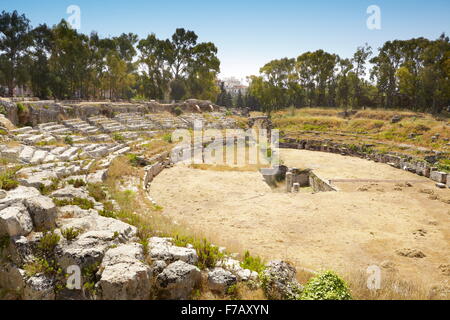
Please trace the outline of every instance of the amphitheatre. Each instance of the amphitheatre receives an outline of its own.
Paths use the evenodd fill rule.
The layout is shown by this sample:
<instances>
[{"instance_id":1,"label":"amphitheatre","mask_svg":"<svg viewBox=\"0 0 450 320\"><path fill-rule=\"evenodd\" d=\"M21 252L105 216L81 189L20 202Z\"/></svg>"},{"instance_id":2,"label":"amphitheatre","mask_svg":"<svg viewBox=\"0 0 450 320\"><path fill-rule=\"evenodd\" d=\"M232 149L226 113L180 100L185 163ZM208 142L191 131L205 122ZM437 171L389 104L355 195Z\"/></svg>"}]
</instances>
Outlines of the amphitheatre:
<instances>
[{"instance_id":1,"label":"amphitheatre","mask_svg":"<svg viewBox=\"0 0 450 320\"><path fill-rule=\"evenodd\" d=\"M173 299L191 298L195 288L206 278L207 283L197 294L198 298L212 298L227 291L231 284L249 281L256 283L252 290L241 290L240 298L292 298L301 284L317 272L333 270L347 280L355 298L449 299L450 266L450 176L440 168L440 160L448 161L450 132L448 118L436 119L426 114L404 112L363 110L350 114L340 114L338 110L308 109L291 114L287 111L275 114L270 118L242 109L227 109L207 101L191 100L176 104L160 104L156 102L118 102L46 101L14 99L2 99L0 158L2 169L2 190L0 194L0 229L2 258L0 268L0 287L8 298L41 299L97 298L102 299L144 299L150 297ZM196 151L203 155L209 143L234 148L239 139L190 141L180 147L171 135L174 130L192 131L197 121L205 128L221 131L227 129L281 130L279 144L270 150L271 156L278 155L279 161L274 165L219 165L190 162L189 155ZM428 123L433 129L425 134L435 143L432 148L411 142L386 141L369 132L305 127L301 130L292 125L294 117L317 124L317 118L349 126L354 122L384 121L385 126L410 125L412 121ZM291 285L281 288L268 282L261 289L258 284L259 265L273 260L288 261L298 272L288 280ZM54 268L64 270L74 264L81 265L85 277L83 290L56 290L59 277ZM370 265L379 267L386 287L374 293L366 289L367 269ZM36 248L55 258L45 268L35 254ZM208 252L218 269L202 256L199 252ZM252 141L250 145L264 150L263 141ZM178 159L181 149L188 158Z\"/></svg>"}]
</instances>

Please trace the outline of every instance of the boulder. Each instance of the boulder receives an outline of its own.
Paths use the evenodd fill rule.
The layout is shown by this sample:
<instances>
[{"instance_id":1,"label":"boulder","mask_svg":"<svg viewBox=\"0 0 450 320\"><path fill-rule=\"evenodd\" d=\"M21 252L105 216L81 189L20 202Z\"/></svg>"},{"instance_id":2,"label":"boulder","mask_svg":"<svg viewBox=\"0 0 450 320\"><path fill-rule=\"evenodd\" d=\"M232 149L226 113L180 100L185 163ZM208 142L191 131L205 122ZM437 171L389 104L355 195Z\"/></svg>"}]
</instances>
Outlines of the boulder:
<instances>
[{"instance_id":1,"label":"boulder","mask_svg":"<svg viewBox=\"0 0 450 320\"><path fill-rule=\"evenodd\" d=\"M25 236L29 234L33 229L33 225L32 220L27 210L23 204L19 203L12 206L4 209L0 211L0 235L7 235L11 237L20 236Z\"/></svg>"},{"instance_id":2,"label":"boulder","mask_svg":"<svg viewBox=\"0 0 450 320\"><path fill-rule=\"evenodd\" d=\"M51 198L43 196L38 196L30 198L24 200L24 203L27 208L30 215L33 221L35 228L42 231L52 229L56 226L55 222L57 211L56 207Z\"/></svg>"},{"instance_id":3,"label":"boulder","mask_svg":"<svg viewBox=\"0 0 450 320\"><path fill-rule=\"evenodd\" d=\"M268 263L262 277L263 285L267 297L272 300L295 300L299 298L303 288L296 279L296 269L287 262L275 260Z\"/></svg>"},{"instance_id":4,"label":"boulder","mask_svg":"<svg viewBox=\"0 0 450 320\"><path fill-rule=\"evenodd\" d=\"M72 265L76 265L82 268L89 267L95 264L100 264L106 252L112 245L116 245L120 243L116 234L112 231L106 229L102 231L90 231L81 235L74 241L69 242L62 239L56 249L56 258L61 267L64 269Z\"/></svg>"},{"instance_id":5,"label":"boulder","mask_svg":"<svg viewBox=\"0 0 450 320\"><path fill-rule=\"evenodd\" d=\"M191 249L182 247L173 246L169 240L165 238L155 238L157 237L149 239L149 246L150 248L149 253L150 257L154 260L161 260L170 263L178 260L194 265L198 262L198 256L195 249Z\"/></svg>"},{"instance_id":6,"label":"boulder","mask_svg":"<svg viewBox=\"0 0 450 320\"><path fill-rule=\"evenodd\" d=\"M95 285L99 290L101 299L108 300L145 300L150 298L151 288L150 275L151 277L151 269L140 260L144 260L143 246L138 244L135 243L131 244L125 244L109 250L106 253L100 268L100 281Z\"/></svg>"},{"instance_id":7,"label":"boulder","mask_svg":"<svg viewBox=\"0 0 450 320\"><path fill-rule=\"evenodd\" d=\"M54 281L50 278L44 275L38 275L27 279L23 293L23 300L55 300L55 294Z\"/></svg>"},{"instance_id":8,"label":"boulder","mask_svg":"<svg viewBox=\"0 0 450 320\"><path fill-rule=\"evenodd\" d=\"M107 176L107 171L106 169L104 170L100 170L94 173L88 174L86 178L87 183L94 184L99 184L104 182Z\"/></svg>"},{"instance_id":9,"label":"boulder","mask_svg":"<svg viewBox=\"0 0 450 320\"><path fill-rule=\"evenodd\" d=\"M93 213L92 215L88 215L78 218L62 219L58 221L58 226L65 229L70 228L74 228L79 230L90 231L108 231L108 232L116 235L117 240L124 242L131 239L135 237L137 233L137 228L121 221L116 219L104 217L97 214L92 211L87 211Z\"/></svg>"},{"instance_id":10,"label":"boulder","mask_svg":"<svg viewBox=\"0 0 450 320\"><path fill-rule=\"evenodd\" d=\"M175 300L185 300L190 298L193 290L200 285L201 279L201 273L198 268L182 261L176 261L168 266L165 270L156 277L156 284L158 291L158 295L160 299Z\"/></svg>"},{"instance_id":11,"label":"boulder","mask_svg":"<svg viewBox=\"0 0 450 320\"><path fill-rule=\"evenodd\" d=\"M6 196L0 199L0 210L2 210L16 203L20 203L24 200L28 198L39 196L41 195L39 191L36 188L20 186L15 189L8 192Z\"/></svg>"},{"instance_id":12,"label":"boulder","mask_svg":"<svg viewBox=\"0 0 450 320\"><path fill-rule=\"evenodd\" d=\"M12 237L9 244L6 249L6 254L15 264L20 265L34 261L34 253L36 250L37 245L42 237L42 233L34 233L26 237L22 236Z\"/></svg>"},{"instance_id":13,"label":"boulder","mask_svg":"<svg viewBox=\"0 0 450 320\"><path fill-rule=\"evenodd\" d=\"M19 268L15 265L11 263L0 264L0 287L8 290L20 292L25 286L25 271Z\"/></svg>"},{"instance_id":14,"label":"boulder","mask_svg":"<svg viewBox=\"0 0 450 320\"><path fill-rule=\"evenodd\" d=\"M64 188L54 191L51 195L53 198L64 199L78 198L87 199L93 202L96 200L89 196L88 192L83 188L75 188L72 186L68 186Z\"/></svg>"},{"instance_id":15,"label":"boulder","mask_svg":"<svg viewBox=\"0 0 450 320\"><path fill-rule=\"evenodd\" d=\"M237 283L237 277L230 272L225 270L221 268L215 268L215 269L208 273L208 285L211 291L221 294L225 294L228 288L233 285Z\"/></svg>"}]
</instances>

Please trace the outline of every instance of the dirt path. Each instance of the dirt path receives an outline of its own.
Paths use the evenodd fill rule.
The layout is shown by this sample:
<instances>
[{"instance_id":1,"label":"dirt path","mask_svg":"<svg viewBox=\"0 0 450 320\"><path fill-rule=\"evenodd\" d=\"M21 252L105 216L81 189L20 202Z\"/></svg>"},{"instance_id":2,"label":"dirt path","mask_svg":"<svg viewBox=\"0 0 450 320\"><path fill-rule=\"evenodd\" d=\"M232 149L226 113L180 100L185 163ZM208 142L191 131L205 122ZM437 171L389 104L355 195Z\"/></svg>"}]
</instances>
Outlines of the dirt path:
<instances>
[{"instance_id":1,"label":"dirt path","mask_svg":"<svg viewBox=\"0 0 450 320\"><path fill-rule=\"evenodd\" d=\"M272 192L258 172L222 172L195 170L181 165L164 171L152 182L151 195L164 209L164 213L179 222L214 235L220 245L238 245L268 259L280 258L289 260L299 266L315 270L330 269L345 273L366 268L371 265L384 265L406 280L421 280L431 285L440 284L449 279L438 267L450 263L450 190L438 190L430 180L388 166L360 159L327 153L296 150L283 150L281 154L286 165L312 168L316 174L326 179L350 179L415 180L411 187L393 183L336 183L341 192L288 194ZM400 249L417 249L425 254L425 258L407 258L395 252Z\"/></svg>"}]
</instances>

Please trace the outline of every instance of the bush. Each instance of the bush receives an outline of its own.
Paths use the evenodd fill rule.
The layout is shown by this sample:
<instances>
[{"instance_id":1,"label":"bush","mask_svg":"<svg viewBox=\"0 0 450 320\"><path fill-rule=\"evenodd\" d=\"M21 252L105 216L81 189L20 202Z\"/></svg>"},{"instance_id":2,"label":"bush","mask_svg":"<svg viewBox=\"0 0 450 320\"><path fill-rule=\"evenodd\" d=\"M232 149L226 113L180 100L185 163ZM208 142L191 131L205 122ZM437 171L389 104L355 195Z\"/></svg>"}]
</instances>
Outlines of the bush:
<instances>
[{"instance_id":1,"label":"bush","mask_svg":"<svg viewBox=\"0 0 450 320\"><path fill-rule=\"evenodd\" d=\"M310 279L304 288L303 292L300 299L303 300L351 300L352 298L348 286L345 281L341 279L338 275L331 271L326 271Z\"/></svg>"},{"instance_id":2,"label":"bush","mask_svg":"<svg viewBox=\"0 0 450 320\"><path fill-rule=\"evenodd\" d=\"M68 182L68 184L72 185L76 188L78 188L82 187L86 185L85 181L81 179L75 179L77 180L71 179Z\"/></svg>"},{"instance_id":3,"label":"bush","mask_svg":"<svg viewBox=\"0 0 450 320\"><path fill-rule=\"evenodd\" d=\"M18 187L19 183L18 182L15 178L15 171L13 170L6 170L0 174L0 189L2 189L8 191L12 190Z\"/></svg>"},{"instance_id":4,"label":"bush","mask_svg":"<svg viewBox=\"0 0 450 320\"><path fill-rule=\"evenodd\" d=\"M72 137L70 136L66 136L64 139L64 143L68 144L69 145L73 145L74 142Z\"/></svg>"},{"instance_id":5,"label":"bush","mask_svg":"<svg viewBox=\"0 0 450 320\"><path fill-rule=\"evenodd\" d=\"M52 231L53 232L49 232L45 233L43 237L41 238L37 247L42 252L44 256L50 256L54 251L60 240L60 236L59 235Z\"/></svg>"},{"instance_id":6,"label":"bush","mask_svg":"<svg viewBox=\"0 0 450 320\"><path fill-rule=\"evenodd\" d=\"M88 184L87 188L87 192L88 190L90 196L96 200L98 202L102 202L107 199L106 198L107 196L105 192L103 191L102 186L101 184Z\"/></svg>"},{"instance_id":7,"label":"bush","mask_svg":"<svg viewBox=\"0 0 450 320\"><path fill-rule=\"evenodd\" d=\"M173 113L177 116L181 116L179 115L183 114L183 112L181 108L180 107L176 107L173 109Z\"/></svg>"},{"instance_id":8,"label":"bush","mask_svg":"<svg viewBox=\"0 0 450 320\"><path fill-rule=\"evenodd\" d=\"M198 240L194 238L188 237L184 237L176 236L174 239L174 245L184 247L188 245L186 244L191 244L197 252L199 259L197 266L202 270L208 268L214 268L219 260L221 260L224 256L224 254L220 252L218 247L213 245L205 239L201 240Z\"/></svg>"},{"instance_id":9,"label":"bush","mask_svg":"<svg viewBox=\"0 0 450 320\"><path fill-rule=\"evenodd\" d=\"M66 228L68 229L61 230L62 236L68 241L72 241L78 237L81 233L81 231L74 228Z\"/></svg>"},{"instance_id":10,"label":"bush","mask_svg":"<svg viewBox=\"0 0 450 320\"><path fill-rule=\"evenodd\" d=\"M172 134L170 133L168 133L163 136L163 140L169 143L172 143L173 142L172 138Z\"/></svg>"},{"instance_id":11,"label":"bush","mask_svg":"<svg viewBox=\"0 0 450 320\"><path fill-rule=\"evenodd\" d=\"M241 267L245 269L248 269L255 272L260 273L265 270L265 265L261 258L259 257L254 257L250 255L249 251L246 251L245 254L243 262L241 262Z\"/></svg>"}]
</instances>

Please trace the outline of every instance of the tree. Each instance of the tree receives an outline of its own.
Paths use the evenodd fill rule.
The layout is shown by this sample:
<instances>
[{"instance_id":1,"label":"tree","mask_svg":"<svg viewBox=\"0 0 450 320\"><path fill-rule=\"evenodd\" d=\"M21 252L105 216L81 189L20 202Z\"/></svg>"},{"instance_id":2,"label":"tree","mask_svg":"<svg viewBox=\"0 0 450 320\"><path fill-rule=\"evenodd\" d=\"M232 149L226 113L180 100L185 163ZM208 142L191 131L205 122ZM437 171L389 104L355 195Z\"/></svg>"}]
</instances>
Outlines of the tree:
<instances>
[{"instance_id":1,"label":"tree","mask_svg":"<svg viewBox=\"0 0 450 320\"><path fill-rule=\"evenodd\" d=\"M0 53L0 68L4 82L8 88L8 94L13 97L14 93L14 89L17 84L24 84L17 80L21 78L23 79L26 72L25 66L26 66L25 60L27 55L27 52L32 43L32 38L30 34L30 22L25 15L19 15L17 11L10 13L3 11L0 16Z\"/></svg>"},{"instance_id":2,"label":"tree","mask_svg":"<svg viewBox=\"0 0 450 320\"><path fill-rule=\"evenodd\" d=\"M356 101L355 103L357 107L361 107L361 98L362 100L361 93L361 83L360 79L363 79L366 75L366 64L368 59L372 54L372 49L366 42L365 46L358 47L357 50L353 56L351 62L354 66L354 72L356 76L352 78L357 81L353 83L355 90L355 97Z\"/></svg>"},{"instance_id":3,"label":"tree","mask_svg":"<svg viewBox=\"0 0 450 320\"><path fill-rule=\"evenodd\" d=\"M241 90L239 90L237 99L236 106L238 108L242 108L244 107L244 103L242 94Z\"/></svg>"}]
</instances>

